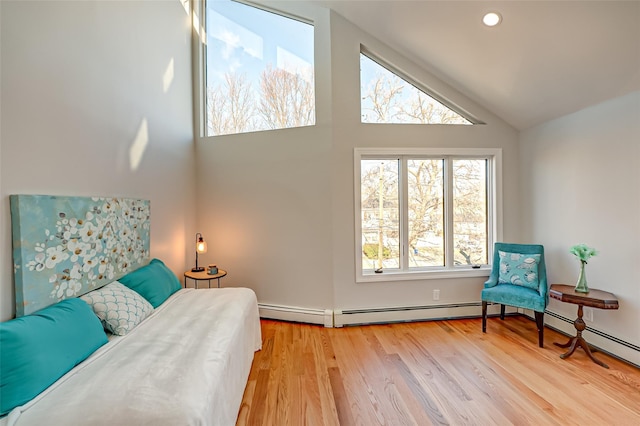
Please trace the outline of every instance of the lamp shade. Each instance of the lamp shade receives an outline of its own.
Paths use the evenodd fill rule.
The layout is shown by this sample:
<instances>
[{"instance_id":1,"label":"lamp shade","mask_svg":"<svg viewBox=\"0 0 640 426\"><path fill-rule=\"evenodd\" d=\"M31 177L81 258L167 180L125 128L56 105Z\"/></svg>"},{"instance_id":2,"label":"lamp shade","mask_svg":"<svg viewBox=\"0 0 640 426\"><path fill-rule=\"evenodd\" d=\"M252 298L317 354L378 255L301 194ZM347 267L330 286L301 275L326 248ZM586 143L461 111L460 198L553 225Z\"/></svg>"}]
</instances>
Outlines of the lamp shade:
<instances>
[{"instance_id":1,"label":"lamp shade","mask_svg":"<svg viewBox=\"0 0 640 426\"><path fill-rule=\"evenodd\" d=\"M202 236L200 236L197 241L196 247L196 251L201 254L207 252L207 244L204 240Z\"/></svg>"}]
</instances>

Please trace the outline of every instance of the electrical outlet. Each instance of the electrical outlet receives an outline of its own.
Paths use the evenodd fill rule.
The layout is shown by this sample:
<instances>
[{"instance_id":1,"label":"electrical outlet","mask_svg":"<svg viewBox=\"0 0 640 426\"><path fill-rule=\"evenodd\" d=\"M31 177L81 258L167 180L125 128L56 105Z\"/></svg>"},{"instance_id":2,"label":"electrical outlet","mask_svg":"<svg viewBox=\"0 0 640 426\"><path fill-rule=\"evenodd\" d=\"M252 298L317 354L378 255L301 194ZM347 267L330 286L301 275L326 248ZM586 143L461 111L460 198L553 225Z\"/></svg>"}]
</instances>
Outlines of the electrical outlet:
<instances>
[{"instance_id":1,"label":"electrical outlet","mask_svg":"<svg viewBox=\"0 0 640 426\"><path fill-rule=\"evenodd\" d=\"M587 308L584 308L583 316L584 320L589 322L593 322L593 314L594 310L591 308L585 307Z\"/></svg>"},{"instance_id":2,"label":"electrical outlet","mask_svg":"<svg viewBox=\"0 0 640 426\"><path fill-rule=\"evenodd\" d=\"M436 301L440 299L440 289L434 289L433 292L433 300Z\"/></svg>"}]
</instances>

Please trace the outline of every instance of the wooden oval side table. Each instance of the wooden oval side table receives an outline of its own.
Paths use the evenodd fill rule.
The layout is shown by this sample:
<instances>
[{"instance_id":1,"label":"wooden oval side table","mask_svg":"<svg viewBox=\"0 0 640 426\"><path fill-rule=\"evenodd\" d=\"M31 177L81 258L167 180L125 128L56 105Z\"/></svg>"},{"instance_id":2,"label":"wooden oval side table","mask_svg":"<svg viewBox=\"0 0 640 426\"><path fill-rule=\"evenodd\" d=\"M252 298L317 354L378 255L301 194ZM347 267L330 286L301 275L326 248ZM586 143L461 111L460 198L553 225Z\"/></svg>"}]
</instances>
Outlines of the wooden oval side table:
<instances>
[{"instance_id":1,"label":"wooden oval side table","mask_svg":"<svg viewBox=\"0 0 640 426\"><path fill-rule=\"evenodd\" d=\"M566 303L578 304L578 318L574 322L574 326L577 331L576 336L572 338L565 344L553 343L561 348L569 348L568 351L560 356L563 359L570 357L578 347L582 347L591 360L606 368L610 368L605 363L595 358L588 344L582 336L582 332L587 327L583 319L583 306L591 307L601 309L618 309L618 301L615 296L611 293L600 290L592 289L587 293L583 293L575 292L575 286L559 284L551 284L549 291L550 297Z\"/></svg>"}]
</instances>

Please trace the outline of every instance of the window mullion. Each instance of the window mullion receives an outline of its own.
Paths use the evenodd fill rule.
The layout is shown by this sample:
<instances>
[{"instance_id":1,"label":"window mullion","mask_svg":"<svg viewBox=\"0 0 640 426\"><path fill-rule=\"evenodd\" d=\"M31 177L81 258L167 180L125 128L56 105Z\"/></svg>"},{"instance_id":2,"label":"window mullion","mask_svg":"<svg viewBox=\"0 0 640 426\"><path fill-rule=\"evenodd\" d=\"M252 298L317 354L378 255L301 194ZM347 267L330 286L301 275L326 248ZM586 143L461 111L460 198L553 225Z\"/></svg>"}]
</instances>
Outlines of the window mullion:
<instances>
[{"instance_id":1,"label":"window mullion","mask_svg":"<svg viewBox=\"0 0 640 426\"><path fill-rule=\"evenodd\" d=\"M445 268L454 268L454 237L453 233L454 231L453 220L454 216L453 207L453 160L451 156L450 156L444 158L444 199L444 213L445 245Z\"/></svg>"},{"instance_id":2,"label":"window mullion","mask_svg":"<svg viewBox=\"0 0 640 426\"><path fill-rule=\"evenodd\" d=\"M495 210L493 206L496 206L495 199L496 194L495 193L493 183L495 182L494 171L494 162L487 158L486 163L486 173L485 177L486 193L486 207L487 215L486 219L487 247L487 263L492 265L492 259L494 242L496 238L494 230L494 219Z\"/></svg>"},{"instance_id":3,"label":"window mullion","mask_svg":"<svg viewBox=\"0 0 640 426\"><path fill-rule=\"evenodd\" d=\"M408 195L408 184L407 161L407 156L400 156L400 163L399 177L400 187L400 195L401 199L400 202L401 210L400 215L401 219L400 228L401 253L400 258L400 268L405 271L409 269L409 249L408 244L409 234Z\"/></svg>"}]
</instances>

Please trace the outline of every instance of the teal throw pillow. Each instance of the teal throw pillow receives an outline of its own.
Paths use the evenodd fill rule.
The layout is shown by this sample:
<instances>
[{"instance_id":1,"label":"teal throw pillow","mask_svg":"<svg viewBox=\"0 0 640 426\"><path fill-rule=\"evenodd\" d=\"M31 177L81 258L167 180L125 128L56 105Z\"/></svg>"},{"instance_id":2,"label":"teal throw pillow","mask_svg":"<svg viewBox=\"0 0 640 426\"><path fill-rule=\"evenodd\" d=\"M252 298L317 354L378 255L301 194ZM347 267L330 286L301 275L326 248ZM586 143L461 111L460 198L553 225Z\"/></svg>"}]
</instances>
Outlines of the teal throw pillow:
<instances>
[{"instance_id":1,"label":"teal throw pillow","mask_svg":"<svg viewBox=\"0 0 640 426\"><path fill-rule=\"evenodd\" d=\"M182 287L180 281L172 271L166 267L164 263L158 259L153 259L149 264L130 273L119 279L118 281L141 295L155 308L159 306L170 296Z\"/></svg>"},{"instance_id":2,"label":"teal throw pillow","mask_svg":"<svg viewBox=\"0 0 640 426\"><path fill-rule=\"evenodd\" d=\"M65 300L26 316L0 323L0 416L6 414L17 406L23 405L38 395L62 376L108 341L101 323L86 302L76 298Z\"/></svg>"},{"instance_id":3,"label":"teal throw pillow","mask_svg":"<svg viewBox=\"0 0 640 426\"><path fill-rule=\"evenodd\" d=\"M537 290L539 282L538 277L538 267L540 260L540 254L524 254L499 251L500 262L499 267L499 273L498 284L509 284L518 285Z\"/></svg>"}]
</instances>

